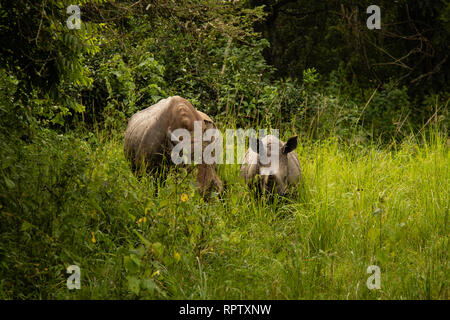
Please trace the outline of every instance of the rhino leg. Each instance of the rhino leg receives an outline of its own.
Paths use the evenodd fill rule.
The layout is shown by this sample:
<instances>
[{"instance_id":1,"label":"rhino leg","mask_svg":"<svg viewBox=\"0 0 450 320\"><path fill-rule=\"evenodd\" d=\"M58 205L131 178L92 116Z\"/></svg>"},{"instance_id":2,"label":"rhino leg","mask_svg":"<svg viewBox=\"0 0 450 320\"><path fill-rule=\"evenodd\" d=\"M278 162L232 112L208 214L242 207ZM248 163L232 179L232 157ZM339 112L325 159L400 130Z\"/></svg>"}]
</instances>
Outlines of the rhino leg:
<instances>
[{"instance_id":1,"label":"rhino leg","mask_svg":"<svg viewBox=\"0 0 450 320\"><path fill-rule=\"evenodd\" d=\"M216 188L220 195L223 191L223 184L217 175L212 165L203 164L198 165L197 184L201 194L205 194L210 188Z\"/></svg>"}]
</instances>

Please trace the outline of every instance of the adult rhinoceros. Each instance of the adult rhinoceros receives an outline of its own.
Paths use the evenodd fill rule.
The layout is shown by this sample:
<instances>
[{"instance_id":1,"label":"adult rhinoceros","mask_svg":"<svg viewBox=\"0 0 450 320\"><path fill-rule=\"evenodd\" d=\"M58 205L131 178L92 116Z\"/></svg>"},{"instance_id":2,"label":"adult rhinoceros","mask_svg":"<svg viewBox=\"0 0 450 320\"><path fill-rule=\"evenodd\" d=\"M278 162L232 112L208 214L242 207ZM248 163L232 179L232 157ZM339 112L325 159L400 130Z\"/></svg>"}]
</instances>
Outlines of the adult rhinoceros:
<instances>
[{"instance_id":1,"label":"adult rhinoceros","mask_svg":"<svg viewBox=\"0 0 450 320\"><path fill-rule=\"evenodd\" d=\"M132 164L133 171L142 171L144 167L151 172L155 169L160 169L165 160L169 160L164 163L171 163L171 152L175 145L172 139L172 132L178 129L183 129L188 130L192 138L190 143L194 144L194 123L198 120L201 124L202 135L208 129L216 128L214 123L209 116L195 109L190 102L183 98L178 96L174 96L161 100L156 104L149 107L134 114L129 121L125 134L124 145L124 152L126 157ZM215 171L215 165L202 162L198 166L197 184L202 194L211 187L216 187L219 192L222 192L222 183ZM204 142L202 141L202 148L204 148Z\"/></svg>"}]
</instances>

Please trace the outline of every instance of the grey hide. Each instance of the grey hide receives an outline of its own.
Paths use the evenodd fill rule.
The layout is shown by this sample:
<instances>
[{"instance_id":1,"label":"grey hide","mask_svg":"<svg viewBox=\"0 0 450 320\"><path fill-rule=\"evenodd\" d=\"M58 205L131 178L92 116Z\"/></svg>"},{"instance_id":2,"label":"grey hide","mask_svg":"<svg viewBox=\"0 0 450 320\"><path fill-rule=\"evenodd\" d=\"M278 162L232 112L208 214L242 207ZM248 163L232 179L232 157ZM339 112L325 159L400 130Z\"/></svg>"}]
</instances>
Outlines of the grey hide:
<instances>
[{"instance_id":1,"label":"grey hide","mask_svg":"<svg viewBox=\"0 0 450 320\"><path fill-rule=\"evenodd\" d=\"M241 176L249 186L256 186L262 192L272 193L274 191L283 196L288 191L289 187L298 184L301 178L301 169L299 160L295 150L297 143L297 137L291 137L286 144L273 135L268 135L259 140L269 156L271 155L274 150L276 144L273 142L278 142L279 150L275 150L279 157L279 167L277 171L268 175L264 168L268 168L270 164L263 164L260 160L259 147L255 150L251 147L246 151L240 171Z\"/></svg>"},{"instance_id":2,"label":"grey hide","mask_svg":"<svg viewBox=\"0 0 450 320\"><path fill-rule=\"evenodd\" d=\"M178 96L174 96L160 101L158 103L136 113L130 119L125 133L124 144L124 152L127 159L132 163L133 171L139 171L143 169L142 165L146 166L148 171L152 171L152 169L159 168L165 157L166 163L171 164L170 153L174 145L169 138L172 131L183 128L191 132L193 137L194 121L202 121L202 132L209 128L215 128L213 121L205 114L195 109L188 101L183 98ZM199 165L199 171L197 179L201 191L205 191L211 184L215 184L219 191L222 192L222 183L216 175L213 165L207 165L203 163Z\"/></svg>"}]
</instances>

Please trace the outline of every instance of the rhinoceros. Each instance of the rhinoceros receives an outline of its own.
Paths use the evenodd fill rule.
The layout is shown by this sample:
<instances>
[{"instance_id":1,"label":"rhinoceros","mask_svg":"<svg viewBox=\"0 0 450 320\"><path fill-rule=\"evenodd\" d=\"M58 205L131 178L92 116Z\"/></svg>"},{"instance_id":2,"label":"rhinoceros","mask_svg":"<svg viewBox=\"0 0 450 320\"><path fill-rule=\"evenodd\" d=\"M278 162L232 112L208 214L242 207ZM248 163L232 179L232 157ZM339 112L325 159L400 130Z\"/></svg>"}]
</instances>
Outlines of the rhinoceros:
<instances>
[{"instance_id":1,"label":"rhinoceros","mask_svg":"<svg viewBox=\"0 0 450 320\"><path fill-rule=\"evenodd\" d=\"M275 192L281 195L285 195L291 186L298 184L301 178L301 169L299 160L297 155L294 151L297 146L297 135L290 138L285 143L272 135L266 135L264 138L255 140L247 150L244 156L240 170L241 177L244 178L247 185L255 187L261 192L272 194ZM278 160L278 165L273 167L271 161L261 161L260 151L264 151L265 156L270 159L272 155L276 156Z\"/></svg>"},{"instance_id":2,"label":"rhinoceros","mask_svg":"<svg viewBox=\"0 0 450 320\"><path fill-rule=\"evenodd\" d=\"M178 96L174 96L162 100L155 104L134 114L130 119L126 129L124 141L124 152L126 157L131 163L134 172L141 172L145 168L150 172L160 169L163 163L171 163L171 153L175 145L172 139L172 132L178 129L184 129L188 130L192 137L191 144L194 145L194 122L199 121L201 124L202 135L208 129L216 128L214 123L209 116L202 112L195 109L190 102L183 98ZM222 184L215 171L215 164L207 164L203 162L198 164L197 184L202 194L211 187L215 187L221 193L223 189ZM202 150L204 147L204 142L202 141Z\"/></svg>"}]
</instances>

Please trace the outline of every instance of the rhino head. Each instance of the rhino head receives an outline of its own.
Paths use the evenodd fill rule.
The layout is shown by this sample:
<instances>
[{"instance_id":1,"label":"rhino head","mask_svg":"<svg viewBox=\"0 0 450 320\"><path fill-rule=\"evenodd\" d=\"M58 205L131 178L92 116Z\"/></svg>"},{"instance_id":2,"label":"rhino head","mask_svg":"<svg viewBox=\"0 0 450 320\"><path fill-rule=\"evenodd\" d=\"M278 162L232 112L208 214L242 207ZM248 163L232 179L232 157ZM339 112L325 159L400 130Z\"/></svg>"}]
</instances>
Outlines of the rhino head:
<instances>
[{"instance_id":1,"label":"rhino head","mask_svg":"<svg viewBox=\"0 0 450 320\"><path fill-rule=\"evenodd\" d=\"M241 175L246 179L247 183L256 183L259 190L264 193L284 195L287 191L290 184L294 184L299 181L300 173L300 166L297 155L294 151L297 146L297 135L290 138L285 143L274 136L269 135L261 139L256 139L250 143L250 147L244 159L244 163L241 169ZM264 158L271 161L263 161ZM273 160L277 162L275 166Z\"/></svg>"}]
</instances>

